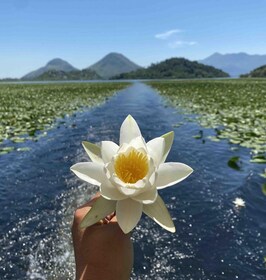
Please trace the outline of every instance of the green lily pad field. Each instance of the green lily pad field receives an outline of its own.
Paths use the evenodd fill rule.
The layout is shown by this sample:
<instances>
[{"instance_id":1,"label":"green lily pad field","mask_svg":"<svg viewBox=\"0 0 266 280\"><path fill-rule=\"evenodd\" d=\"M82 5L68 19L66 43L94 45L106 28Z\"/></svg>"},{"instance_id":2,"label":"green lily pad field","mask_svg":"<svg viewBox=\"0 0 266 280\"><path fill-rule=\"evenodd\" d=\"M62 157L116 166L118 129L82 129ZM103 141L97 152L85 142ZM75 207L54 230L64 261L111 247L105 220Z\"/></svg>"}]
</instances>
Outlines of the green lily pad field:
<instances>
[{"instance_id":1,"label":"green lily pad field","mask_svg":"<svg viewBox=\"0 0 266 280\"><path fill-rule=\"evenodd\" d=\"M61 118L76 111L81 109L99 105L119 90L129 85L128 83L85 83L69 84L66 83L62 84L0 84L0 155L14 150L14 147L3 147L4 140L10 140L14 143L21 143L27 140L36 140L36 132L46 129L52 126L57 118Z\"/></svg>"},{"instance_id":2,"label":"green lily pad field","mask_svg":"<svg viewBox=\"0 0 266 280\"><path fill-rule=\"evenodd\" d=\"M215 142L225 138L229 140L230 143L239 145L251 149L254 154L253 161L259 163L266 163L265 155L266 149L266 80L235 80L201 80L173 81L159 82L155 81L148 83L153 87L157 89L161 95L165 97L168 103L175 107L183 109L190 114L196 114L198 120L202 126L207 127L214 128L216 132L216 136L208 137Z\"/></svg>"}]
</instances>

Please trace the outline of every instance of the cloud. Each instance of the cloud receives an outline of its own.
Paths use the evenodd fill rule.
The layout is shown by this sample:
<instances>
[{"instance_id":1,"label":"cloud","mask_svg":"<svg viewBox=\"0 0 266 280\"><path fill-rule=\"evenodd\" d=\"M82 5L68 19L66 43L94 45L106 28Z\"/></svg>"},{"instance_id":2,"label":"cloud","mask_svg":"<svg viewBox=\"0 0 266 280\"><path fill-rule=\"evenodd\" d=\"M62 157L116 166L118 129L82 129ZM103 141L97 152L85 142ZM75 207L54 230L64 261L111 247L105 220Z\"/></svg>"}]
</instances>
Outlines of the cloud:
<instances>
[{"instance_id":1,"label":"cloud","mask_svg":"<svg viewBox=\"0 0 266 280\"><path fill-rule=\"evenodd\" d=\"M155 37L155 38L163 40L169 39L171 36L177 33L179 33L183 32L182 30L178 29L172 29L174 30L170 30L163 33L156 34Z\"/></svg>"},{"instance_id":2,"label":"cloud","mask_svg":"<svg viewBox=\"0 0 266 280\"><path fill-rule=\"evenodd\" d=\"M192 41L182 40L182 37L184 37L184 34L180 34L178 33L183 33L184 31L180 29L171 29L173 30L169 30L163 33L156 34L155 37L155 38L166 41L166 46L168 46L170 48L177 48L187 46L192 46L198 44L196 41Z\"/></svg>"},{"instance_id":3,"label":"cloud","mask_svg":"<svg viewBox=\"0 0 266 280\"><path fill-rule=\"evenodd\" d=\"M192 46L197 44L197 42L193 41L184 41L176 40L178 41L171 42L167 45L171 48L176 48L184 46Z\"/></svg>"}]
</instances>

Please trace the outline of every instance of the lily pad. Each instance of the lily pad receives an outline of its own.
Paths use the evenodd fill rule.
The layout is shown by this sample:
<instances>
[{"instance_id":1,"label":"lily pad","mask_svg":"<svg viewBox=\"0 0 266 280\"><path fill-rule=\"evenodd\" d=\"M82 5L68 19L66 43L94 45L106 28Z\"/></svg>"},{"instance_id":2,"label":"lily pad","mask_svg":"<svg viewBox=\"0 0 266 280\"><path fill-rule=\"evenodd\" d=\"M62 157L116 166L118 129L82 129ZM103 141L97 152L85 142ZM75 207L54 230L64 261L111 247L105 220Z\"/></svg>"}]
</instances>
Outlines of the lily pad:
<instances>
[{"instance_id":1,"label":"lily pad","mask_svg":"<svg viewBox=\"0 0 266 280\"><path fill-rule=\"evenodd\" d=\"M250 149L254 152L262 153L266 153L266 109L265 102L266 80L260 80L211 80L197 81L193 80L179 81L156 81L148 82L148 84L156 88L165 98L166 102L174 106L179 110L182 109L185 113L192 114L198 115L193 121L198 121L202 126L214 128L220 139L227 138L230 143L242 146ZM255 163L265 163L261 160L256 160ZM195 139L200 139L200 135L195 135ZM184 119L188 122L188 117Z\"/></svg>"},{"instance_id":2,"label":"lily pad","mask_svg":"<svg viewBox=\"0 0 266 280\"><path fill-rule=\"evenodd\" d=\"M194 135L193 138L198 139L202 139L203 137L203 132L204 131L200 130L198 135Z\"/></svg>"},{"instance_id":3,"label":"lily pad","mask_svg":"<svg viewBox=\"0 0 266 280\"><path fill-rule=\"evenodd\" d=\"M9 153L15 149L14 147L1 147L0 150L0 155L4 155Z\"/></svg>"},{"instance_id":4,"label":"lily pad","mask_svg":"<svg viewBox=\"0 0 266 280\"><path fill-rule=\"evenodd\" d=\"M228 166L231 168L239 171L241 169L241 165L240 158L239 156L235 156L231 158L230 158L228 162Z\"/></svg>"},{"instance_id":5,"label":"lily pad","mask_svg":"<svg viewBox=\"0 0 266 280\"><path fill-rule=\"evenodd\" d=\"M266 170L265 168L264 173L259 174L261 177L266 178Z\"/></svg>"},{"instance_id":6,"label":"lily pad","mask_svg":"<svg viewBox=\"0 0 266 280\"><path fill-rule=\"evenodd\" d=\"M118 91L129 85L129 83L120 82L122 83L115 83L67 84L0 84L0 143L5 139L9 139L15 143L22 143L30 137L35 140L39 131L50 128L57 121L63 123L66 121L60 118L68 117L76 111L98 105L106 101L107 99ZM2 155L11 151L0 149Z\"/></svg>"},{"instance_id":7,"label":"lily pad","mask_svg":"<svg viewBox=\"0 0 266 280\"><path fill-rule=\"evenodd\" d=\"M266 194L266 184L265 182L262 186L262 191L265 196Z\"/></svg>"},{"instance_id":8,"label":"lily pad","mask_svg":"<svg viewBox=\"0 0 266 280\"><path fill-rule=\"evenodd\" d=\"M32 149L28 147L20 147L22 148L17 148L17 151L22 152L28 151Z\"/></svg>"},{"instance_id":9,"label":"lily pad","mask_svg":"<svg viewBox=\"0 0 266 280\"><path fill-rule=\"evenodd\" d=\"M173 128L177 128L183 125L183 123L181 122L179 123L177 123L171 126L175 127Z\"/></svg>"},{"instance_id":10,"label":"lily pad","mask_svg":"<svg viewBox=\"0 0 266 280\"><path fill-rule=\"evenodd\" d=\"M9 139L15 143L21 143L25 142L25 139L20 137L11 137L13 138Z\"/></svg>"},{"instance_id":11,"label":"lily pad","mask_svg":"<svg viewBox=\"0 0 266 280\"><path fill-rule=\"evenodd\" d=\"M220 139L215 136L207 136L209 137L206 137L212 141L216 142L220 142Z\"/></svg>"},{"instance_id":12,"label":"lily pad","mask_svg":"<svg viewBox=\"0 0 266 280\"><path fill-rule=\"evenodd\" d=\"M250 162L263 164L266 163L266 157L263 155L257 155L259 156L254 156L250 161Z\"/></svg>"}]
</instances>

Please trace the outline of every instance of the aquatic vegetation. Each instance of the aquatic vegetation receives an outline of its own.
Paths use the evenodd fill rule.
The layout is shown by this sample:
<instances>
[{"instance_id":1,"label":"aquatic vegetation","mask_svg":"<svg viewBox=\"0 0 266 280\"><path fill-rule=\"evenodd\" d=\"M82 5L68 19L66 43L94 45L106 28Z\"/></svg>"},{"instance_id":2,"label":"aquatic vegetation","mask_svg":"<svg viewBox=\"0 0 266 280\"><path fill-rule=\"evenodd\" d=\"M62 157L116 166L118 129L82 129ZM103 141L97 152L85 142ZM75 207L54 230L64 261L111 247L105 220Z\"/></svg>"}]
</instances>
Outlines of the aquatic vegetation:
<instances>
[{"instance_id":1,"label":"aquatic vegetation","mask_svg":"<svg viewBox=\"0 0 266 280\"><path fill-rule=\"evenodd\" d=\"M233 156L235 157L231 157L228 162L228 166L236 170L240 170L241 168L241 164L240 157L238 156Z\"/></svg>"},{"instance_id":2,"label":"aquatic vegetation","mask_svg":"<svg viewBox=\"0 0 266 280\"><path fill-rule=\"evenodd\" d=\"M253 162L261 163L265 163L266 141L266 105L265 101L266 95L266 80L246 80L206 80L155 82L149 82L149 84L158 90L167 100L170 104L176 107L183 108L188 113L196 114L196 117L202 126L207 127L215 128L216 136L208 138L215 141L225 138L229 139L230 143L239 145L251 149L257 156L253 158Z\"/></svg>"},{"instance_id":3,"label":"aquatic vegetation","mask_svg":"<svg viewBox=\"0 0 266 280\"><path fill-rule=\"evenodd\" d=\"M266 178L266 169L264 169L264 172L260 174L259 175L264 178Z\"/></svg>"},{"instance_id":4,"label":"aquatic vegetation","mask_svg":"<svg viewBox=\"0 0 266 280\"><path fill-rule=\"evenodd\" d=\"M262 186L262 191L265 196L266 194L266 184L265 182Z\"/></svg>"},{"instance_id":5,"label":"aquatic vegetation","mask_svg":"<svg viewBox=\"0 0 266 280\"><path fill-rule=\"evenodd\" d=\"M80 109L98 105L103 102L117 91L127 86L129 83L76 83L70 84L66 83L64 84L0 84L0 143L7 139L15 143L20 143L29 139L36 140L36 132L46 129L55 123L56 118L61 118ZM5 154L15 149L12 147L0 147L0 154Z\"/></svg>"}]
</instances>

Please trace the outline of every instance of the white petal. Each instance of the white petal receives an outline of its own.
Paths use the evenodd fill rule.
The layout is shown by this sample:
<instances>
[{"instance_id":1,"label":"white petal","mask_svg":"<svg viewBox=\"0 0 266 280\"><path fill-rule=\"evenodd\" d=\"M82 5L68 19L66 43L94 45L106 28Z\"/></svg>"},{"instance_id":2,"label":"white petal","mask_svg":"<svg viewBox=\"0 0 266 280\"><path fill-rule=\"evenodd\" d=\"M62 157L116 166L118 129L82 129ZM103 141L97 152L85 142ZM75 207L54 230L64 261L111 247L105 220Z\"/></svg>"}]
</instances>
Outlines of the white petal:
<instances>
[{"instance_id":1,"label":"white petal","mask_svg":"<svg viewBox=\"0 0 266 280\"><path fill-rule=\"evenodd\" d=\"M122 153L126 152L128 148L130 148L129 144L125 143L124 142L121 146L120 144L120 147L118 151L118 153Z\"/></svg>"},{"instance_id":2,"label":"white petal","mask_svg":"<svg viewBox=\"0 0 266 280\"><path fill-rule=\"evenodd\" d=\"M111 141L102 141L101 144L101 155L104 162L105 163L109 163L112 159L112 158L117 152L119 148L119 146L115 143Z\"/></svg>"},{"instance_id":3,"label":"white petal","mask_svg":"<svg viewBox=\"0 0 266 280\"><path fill-rule=\"evenodd\" d=\"M138 150L141 149L143 149L143 153L144 151L146 154L147 150L146 143L142 136L134 138L131 142L130 140L129 146L132 147L133 147Z\"/></svg>"},{"instance_id":4,"label":"white petal","mask_svg":"<svg viewBox=\"0 0 266 280\"><path fill-rule=\"evenodd\" d=\"M112 184L122 188L127 189L127 188L130 189L136 190L143 189L147 183L148 182L145 178L141 180L139 180L135 183L126 183L121 180L118 176L115 175L114 174L110 180L112 183Z\"/></svg>"},{"instance_id":5,"label":"white petal","mask_svg":"<svg viewBox=\"0 0 266 280\"><path fill-rule=\"evenodd\" d=\"M128 116L124 121L121 126L120 131L120 146L124 143L130 143L131 140L137 137L141 136L141 133L137 123L131 115L128 115Z\"/></svg>"},{"instance_id":6,"label":"white petal","mask_svg":"<svg viewBox=\"0 0 266 280\"><path fill-rule=\"evenodd\" d=\"M124 195L128 197L130 197L136 195L139 191L136 189L131 188L123 187L118 186L118 190Z\"/></svg>"},{"instance_id":7,"label":"white petal","mask_svg":"<svg viewBox=\"0 0 266 280\"><path fill-rule=\"evenodd\" d=\"M116 205L116 201L107 200L101 196L95 201L90 211L86 214L82 221L80 225L80 228L84 228L92 225L96 223L100 220L104 218L108 215L115 211Z\"/></svg>"},{"instance_id":8,"label":"white petal","mask_svg":"<svg viewBox=\"0 0 266 280\"><path fill-rule=\"evenodd\" d=\"M175 184L183 180L193 172L193 169L187 165L181 163L171 162L167 162L169 163L164 163L159 166L157 180L156 178L155 185L157 189L161 189Z\"/></svg>"},{"instance_id":9,"label":"white petal","mask_svg":"<svg viewBox=\"0 0 266 280\"><path fill-rule=\"evenodd\" d=\"M151 204L147 204L143 205L143 212L151 218L161 226L167 230L171 232L175 232L175 227L173 223L172 219L163 201L159 195L158 195L156 200L155 202Z\"/></svg>"},{"instance_id":10,"label":"white petal","mask_svg":"<svg viewBox=\"0 0 266 280\"><path fill-rule=\"evenodd\" d=\"M150 185L153 185L151 186L155 185L155 181L156 181L158 175L157 172L153 172L150 177L149 180Z\"/></svg>"},{"instance_id":11,"label":"white petal","mask_svg":"<svg viewBox=\"0 0 266 280\"><path fill-rule=\"evenodd\" d=\"M111 163L106 164L104 168L104 171L108 180L111 180L109 179L113 176L114 172L114 169L113 162L109 162Z\"/></svg>"},{"instance_id":12,"label":"white petal","mask_svg":"<svg viewBox=\"0 0 266 280\"><path fill-rule=\"evenodd\" d=\"M137 224L140 219L141 218L143 205L140 203L131 199L127 199L123 200L117 201L116 211L117 219L118 223L122 230L125 234L129 233Z\"/></svg>"},{"instance_id":13,"label":"white petal","mask_svg":"<svg viewBox=\"0 0 266 280\"><path fill-rule=\"evenodd\" d=\"M100 189L101 195L105 198L109 200L121 200L126 198L127 197L116 188L110 184L108 184L104 183L106 184L101 184Z\"/></svg>"},{"instance_id":14,"label":"white petal","mask_svg":"<svg viewBox=\"0 0 266 280\"><path fill-rule=\"evenodd\" d=\"M106 176L105 175L105 180L102 180L100 187L100 189L101 195L107 199L112 200L117 200L126 199L126 196L122 193L120 192L118 187L114 185L114 184L113 180L110 180L110 176L108 168L104 167L104 172ZM111 164L110 163L105 166L109 167L108 166L110 167Z\"/></svg>"},{"instance_id":15,"label":"white petal","mask_svg":"<svg viewBox=\"0 0 266 280\"><path fill-rule=\"evenodd\" d=\"M101 157L101 151L100 147L92 143L85 141L83 141L82 144L86 152L90 158L93 162L103 163L103 161Z\"/></svg>"},{"instance_id":16,"label":"white petal","mask_svg":"<svg viewBox=\"0 0 266 280\"><path fill-rule=\"evenodd\" d=\"M132 199L140 202L144 204L149 204L154 203L157 197L158 193L157 189L154 187L152 187L152 188L133 197L131 197Z\"/></svg>"},{"instance_id":17,"label":"white petal","mask_svg":"<svg viewBox=\"0 0 266 280\"><path fill-rule=\"evenodd\" d=\"M157 167L154 163L153 159L150 157L149 164L149 170L147 176L146 174L146 179L147 177L150 181L151 182L153 181L153 177L150 177L155 175L153 175L157 169Z\"/></svg>"},{"instance_id":18,"label":"white petal","mask_svg":"<svg viewBox=\"0 0 266 280\"><path fill-rule=\"evenodd\" d=\"M85 181L94 185L100 186L100 184L106 180L106 176L104 172L104 168L103 164L101 164L94 162L82 162L74 165L70 168L79 178Z\"/></svg>"},{"instance_id":19,"label":"white petal","mask_svg":"<svg viewBox=\"0 0 266 280\"><path fill-rule=\"evenodd\" d=\"M165 140L164 155L163 155L161 163L163 163L166 159L172 146L174 138L174 131L172 131L170 132L165 134L161 136Z\"/></svg>"},{"instance_id":20,"label":"white petal","mask_svg":"<svg viewBox=\"0 0 266 280\"><path fill-rule=\"evenodd\" d=\"M157 168L161 163L164 155L165 146L165 142L164 138L160 137L156 138L155 138L148 142L147 145L149 155L151 156Z\"/></svg>"}]
</instances>

